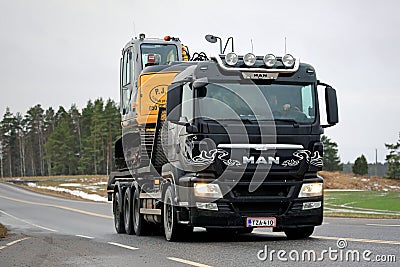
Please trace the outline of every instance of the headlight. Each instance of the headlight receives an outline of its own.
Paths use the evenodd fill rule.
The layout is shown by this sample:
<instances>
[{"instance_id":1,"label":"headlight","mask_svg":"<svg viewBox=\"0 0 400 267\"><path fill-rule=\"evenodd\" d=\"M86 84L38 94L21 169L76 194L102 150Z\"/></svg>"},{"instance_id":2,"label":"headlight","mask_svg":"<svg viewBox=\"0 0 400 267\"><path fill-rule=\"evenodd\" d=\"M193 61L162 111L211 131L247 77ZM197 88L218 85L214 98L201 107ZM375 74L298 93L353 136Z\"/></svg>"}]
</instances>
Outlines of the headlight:
<instances>
[{"instance_id":1,"label":"headlight","mask_svg":"<svg viewBox=\"0 0 400 267\"><path fill-rule=\"evenodd\" d=\"M199 183L195 183L194 186L194 190L195 196L202 197L217 198L221 198L223 197L219 186L218 184L213 184Z\"/></svg>"},{"instance_id":2,"label":"headlight","mask_svg":"<svg viewBox=\"0 0 400 267\"><path fill-rule=\"evenodd\" d=\"M323 183L306 183L302 185L298 198L306 197L311 197L322 196L323 190Z\"/></svg>"},{"instance_id":3,"label":"headlight","mask_svg":"<svg viewBox=\"0 0 400 267\"><path fill-rule=\"evenodd\" d=\"M256 57L255 55L251 53L247 53L243 58L245 65L249 66L253 66L254 65L256 61Z\"/></svg>"},{"instance_id":4,"label":"headlight","mask_svg":"<svg viewBox=\"0 0 400 267\"><path fill-rule=\"evenodd\" d=\"M225 61L228 65L232 66L236 65L236 64L238 61L238 56L234 53L230 52L232 53L228 53L225 57Z\"/></svg>"},{"instance_id":5,"label":"headlight","mask_svg":"<svg viewBox=\"0 0 400 267\"><path fill-rule=\"evenodd\" d=\"M295 62L295 60L293 56L289 54L287 54L283 56L282 61L285 67L289 68L293 67L293 66Z\"/></svg>"},{"instance_id":6,"label":"headlight","mask_svg":"<svg viewBox=\"0 0 400 267\"><path fill-rule=\"evenodd\" d=\"M269 67L273 67L276 63L276 58L275 56L271 54L268 54L264 56L263 60L266 66Z\"/></svg>"}]
</instances>

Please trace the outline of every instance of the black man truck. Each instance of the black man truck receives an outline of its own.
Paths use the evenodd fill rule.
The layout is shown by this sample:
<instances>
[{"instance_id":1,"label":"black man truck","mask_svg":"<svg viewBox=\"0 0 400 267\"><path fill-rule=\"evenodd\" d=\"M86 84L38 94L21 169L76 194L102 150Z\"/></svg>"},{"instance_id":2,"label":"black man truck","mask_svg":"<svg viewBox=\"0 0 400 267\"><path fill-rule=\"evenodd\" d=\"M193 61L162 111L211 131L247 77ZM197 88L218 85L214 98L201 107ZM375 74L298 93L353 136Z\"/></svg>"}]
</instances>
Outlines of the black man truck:
<instances>
[{"instance_id":1,"label":"black man truck","mask_svg":"<svg viewBox=\"0 0 400 267\"><path fill-rule=\"evenodd\" d=\"M221 232L234 234L249 233L255 228L268 227L276 231L282 231L291 239L306 238L312 234L315 226L321 225L323 218L323 179L316 174L323 166L322 156L323 148L320 138L323 128L335 125L338 121L338 109L335 89L318 81L313 67L288 54L279 57L272 54L258 55L251 53L238 55L232 51L209 58L203 56L192 62L187 48L181 44L178 38L151 39L142 35L128 43L122 51L121 66L121 94L122 136L115 143L115 160L118 171L111 173L108 183L108 199L113 202L114 225L118 233L144 235L162 229L168 241L176 241L192 232L194 227L202 227L214 234ZM320 124L320 105L326 107L326 125ZM318 100L318 94L326 96L323 105Z\"/></svg>"}]
</instances>

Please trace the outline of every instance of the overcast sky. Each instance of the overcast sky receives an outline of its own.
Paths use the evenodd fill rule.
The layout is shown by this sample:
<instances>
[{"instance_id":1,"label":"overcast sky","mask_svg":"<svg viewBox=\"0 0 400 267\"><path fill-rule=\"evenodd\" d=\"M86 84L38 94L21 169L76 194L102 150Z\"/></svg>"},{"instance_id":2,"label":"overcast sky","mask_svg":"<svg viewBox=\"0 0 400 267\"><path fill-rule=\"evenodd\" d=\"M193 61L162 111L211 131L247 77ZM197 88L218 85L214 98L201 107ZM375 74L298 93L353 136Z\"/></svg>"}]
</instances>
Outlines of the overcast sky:
<instances>
[{"instance_id":1,"label":"overcast sky","mask_svg":"<svg viewBox=\"0 0 400 267\"><path fill-rule=\"evenodd\" d=\"M287 37L287 51L316 68L318 78L336 88L338 93L340 113L340 124L326 130L326 134L339 145L339 153L343 162L353 161L363 153L369 162L375 161L375 149L378 149L378 161L383 162L387 153L383 143L396 143L400 129L400 88L399 84L400 70L400 1L300 1L296 0L276 1L229 0L225 1L207 0L198 1L158 0L112 0L0 0L0 114L2 118L7 105L15 115L15 112L25 113L29 107L40 104L45 108L63 106L68 109L72 103L76 103L80 109L86 105L87 100L100 97L119 100L119 60L122 48L130 38L143 32L149 37L178 36L190 49L190 53L204 51L208 54L218 54L218 46L207 43L204 39L205 34L212 33L225 39L230 36L235 37L235 50L239 53L251 52L251 38L255 54L263 55L270 52L281 56L284 52L284 38Z\"/></svg>"}]
</instances>

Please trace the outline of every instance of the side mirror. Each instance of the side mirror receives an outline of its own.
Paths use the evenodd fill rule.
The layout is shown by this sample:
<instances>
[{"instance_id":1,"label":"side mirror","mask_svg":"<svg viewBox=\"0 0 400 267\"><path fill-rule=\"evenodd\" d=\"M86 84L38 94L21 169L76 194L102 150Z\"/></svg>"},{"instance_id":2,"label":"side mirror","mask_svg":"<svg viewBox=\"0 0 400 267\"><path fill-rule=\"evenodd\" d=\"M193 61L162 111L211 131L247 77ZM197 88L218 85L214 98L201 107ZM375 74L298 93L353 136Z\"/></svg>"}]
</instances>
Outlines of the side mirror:
<instances>
[{"instance_id":1,"label":"side mirror","mask_svg":"<svg viewBox=\"0 0 400 267\"><path fill-rule=\"evenodd\" d=\"M336 90L329 86L327 86L325 90L325 97L326 105L327 119L329 126L333 126L339 122L338 113L338 106L337 101Z\"/></svg>"},{"instance_id":2,"label":"side mirror","mask_svg":"<svg viewBox=\"0 0 400 267\"><path fill-rule=\"evenodd\" d=\"M185 115L184 117L180 117L179 122L178 120L177 124L185 126L189 126L190 124L188 121L187 117Z\"/></svg>"},{"instance_id":3,"label":"side mirror","mask_svg":"<svg viewBox=\"0 0 400 267\"><path fill-rule=\"evenodd\" d=\"M181 106L180 106L182 102L182 86L179 84L173 84L168 87L167 98L166 110L167 116L167 120L172 122L177 123L180 121L181 117Z\"/></svg>"},{"instance_id":4,"label":"side mirror","mask_svg":"<svg viewBox=\"0 0 400 267\"><path fill-rule=\"evenodd\" d=\"M201 78L197 79L193 82L192 87L193 88L195 89L204 87L208 85L209 83L207 78L205 77L206 78Z\"/></svg>"},{"instance_id":5,"label":"side mirror","mask_svg":"<svg viewBox=\"0 0 400 267\"><path fill-rule=\"evenodd\" d=\"M180 117L180 120L175 124L181 125L186 127L187 134L188 133L198 133L198 129L195 125L191 125L188 120L186 116L182 117Z\"/></svg>"}]
</instances>

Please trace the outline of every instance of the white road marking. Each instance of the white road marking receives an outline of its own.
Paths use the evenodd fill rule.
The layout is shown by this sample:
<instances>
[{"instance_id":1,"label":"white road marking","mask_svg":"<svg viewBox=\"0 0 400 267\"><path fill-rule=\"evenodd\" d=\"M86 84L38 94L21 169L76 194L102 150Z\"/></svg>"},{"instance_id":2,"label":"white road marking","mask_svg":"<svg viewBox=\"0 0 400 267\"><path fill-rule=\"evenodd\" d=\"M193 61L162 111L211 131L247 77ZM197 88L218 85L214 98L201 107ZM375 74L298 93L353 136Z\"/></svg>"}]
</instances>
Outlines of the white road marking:
<instances>
[{"instance_id":1,"label":"white road marking","mask_svg":"<svg viewBox=\"0 0 400 267\"><path fill-rule=\"evenodd\" d=\"M31 238L29 237L24 237L26 238L22 238L18 240L13 241L8 243L4 246L1 246L0 249L1 250L7 247L9 247L20 242Z\"/></svg>"},{"instance_id":2,"label":"white road marking","mask_svg":"<svg viewBox=\"0 0 400 267\"><path fill-rule=\"evenodd\" d=\"M368 226L376 226L391 227L400 227L400 225L395 225L381 224L365 224Z\"/></svg>"},{"instance_id":3,"label":"white road marking","mask_svg":"<svg viewBox=\"0 0 400 267\"><path fill-rule=\"evenodd\" d=\"M76 235L76 237L79 237L89 239L93 239L94 237L87 236L83 235Z\"/></svg>"},{"instance_id":4,"label":"white road marking","mask_svg":"<svg viewBox=\"0 0 400 267\"><path fill-rule=\"evenodd\" d=\"M108 242L108 244L109 244L120 247L132 250L136 250L140 248L137 248L121 244L112 242Z\"/></svg>"},{"instance_id":5,"label":"white road marking","mask_svg":"<svg viewBox=\"0 0 400 267\"><path fill-rule=\"evenodd\" d=\"M0 212L10 217L25 223L41 229L53 232L59 232L56 230L45 227L32 223L20 218L16 217L1 210L0 211Z\"/></svg>"},{"instance_id":6,"label":"white road marking","mask_svg":"<svg viewBox=\"0 0 400 267\"><path fill-rule=\"evenodd\" d=\"M209 265L207 265L191 261L183 259L172 257L167 257L167 259L178 262L194 266L199 267L212 267Z\"/></svg>"}]
</instances>

